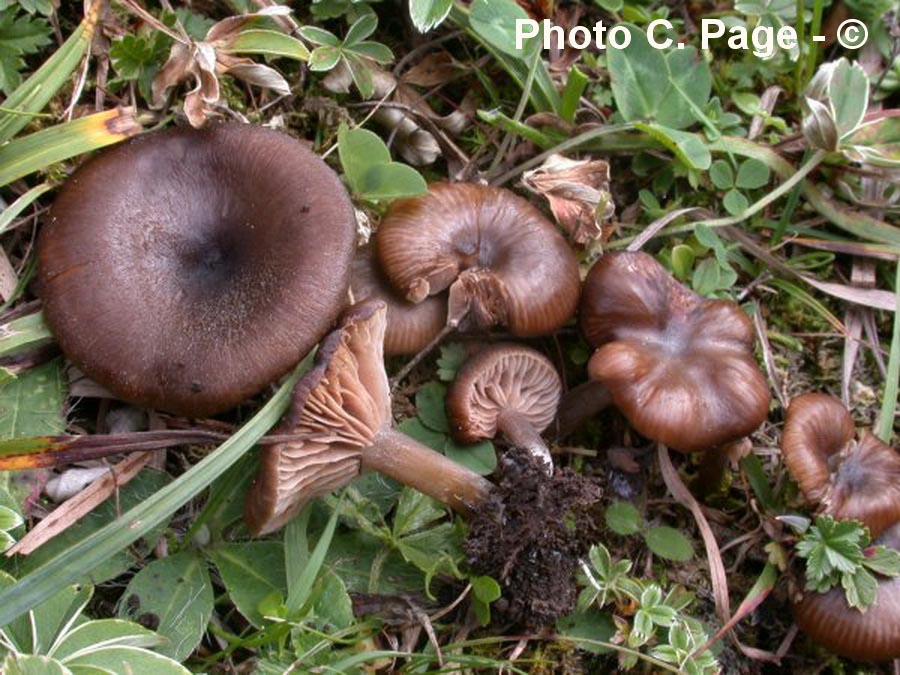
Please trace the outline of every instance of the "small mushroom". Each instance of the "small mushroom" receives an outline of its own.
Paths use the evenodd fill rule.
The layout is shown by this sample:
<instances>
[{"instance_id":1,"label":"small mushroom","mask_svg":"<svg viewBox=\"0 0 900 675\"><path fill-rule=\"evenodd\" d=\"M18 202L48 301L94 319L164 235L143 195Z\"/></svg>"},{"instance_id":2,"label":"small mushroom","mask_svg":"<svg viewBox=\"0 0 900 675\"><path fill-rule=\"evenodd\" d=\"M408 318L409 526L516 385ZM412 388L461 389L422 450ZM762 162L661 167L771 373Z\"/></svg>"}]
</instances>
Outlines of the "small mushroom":
<instances>
[{"instance_id":1,"label":"small mushroom","mask_svg":"<svg viewBox=\"0 0 900 675\"><path fill-rule=\"evenodd\" d=\"M339 328L325 338L317 351L315 365L295 386L291 411L281 427L281 433L289 434L297 439L263 448L259 474L250 489L245 505L245 519L253 535L261 535L280 528L310 500L349 483L364 470L375 470L433 497L464 513L470 512L487 497L492 487L489 481L407 436L392 429L391 398L383 362L383 345L386 309L383 302L370 302L355 306L346 313Z\"/></svg>"},{"instance_id":2,"label":"small mushroom","mask_svg":"<svg viewBox=\"0 0 900 675\"><path fill-rule=\"evenodd\" d=\"M781 444L784 461L791 475L797 482L805 498L825 513L837 519L855 519L864 523L875 538L900 519L900 454L866 430L855 440L855 428L850 414L838 399L825 394L811 393L793 399L787 410Z\"/></svg>"},{"instance_id":3,"label":"small mushroom","mask_svg":"<svg viewBox=\"0 0 900 675\"><path fill-rule=\"evenodd\" d=\"M397 294L379 269L370 247L361 247L352 261L350 287L354 302L361 302L367 300L382 300L387 307L384 353L388 355L415 354L431 342L441 331L445 323L447 314L447 302L446 295L431 296L419 303L410 303Z\"/></svg>"},{"instance_id":4,"label":"small mushroom","mask_svg":"<svg viewBox=\"0 0 900 675\"><path fill-rule=\"evenodd\" d=\"M467 361L460 370L447 392L446 405L453 435L459 442L470 443L495 437L499 430L512 445L525 449L544 464L548 473L552 473L553 466L552 457L540 434L552 421L556 413L562 390L560 378L550 360L533 349L513 344L497 344L486 348Z\"/></svg>"},{"instance_id":5,"label":"small mushroom","mask_svg":"<svg viewBox=\"0 0 900 675\"><path fill-rule=\"evenodd\" d=\"M567 243L551 222L533 204L507 190L474 184L435 183L431 185L426 196L396 200L375 235L376 251L382 268L393 286L409 301L415 303L450 289L445 330L420 354L420 358L452 329L482 330L495 325L505 325L516 336L536 336L554 332L573 316L578 302L580 282L576 258Z\"/></svg>"},{"instance_id":6,"label":"small mushroom","mask_svg":"<svg viewBox=\"0 0 900 675\"><path fill-rule=\"evenodd\" d=\"M346 303L349 269L354 247L355 217L349 198L337 175L311 151L285 134L250 125L220 124L197 130L186 128L145 135L98 155L80 167L66 183L54 203L39 242L38 276L45 317L67 358L90 377L126 401L189 416L205 416L233 407L287 372L326 333Z\"/></svg>"},{"instance_id":7,"label":"small mushroom","mask_svg":"<svg viewBox=\"0 0 900 675\"><path fill-rule=\"evenodd\" d=\"M597 384L563 400L560 411L585 407L576 398L587 394L601 407L611 400L640 434L683 452L705 451L731 443L753 432L767 416L769 400L768 386L753 357L754 333L751 321L735 302L702 298L676 281L653 257L639 251L607 254L594 265L586 277L580 311L581 328L588 341L597 347L588 364L589 375ZM724 452L707 453L704 462L724 463ZM721 471L705 471L712 477Z\"/></svg>"},{"instance_id":8,"label":"small mushroom","mask_svg":"<svg viewBox=\"0 0 900 675\"><path fill-rule=\"evenodd\" d=\"M839 586L824 593L806 592L794 604L794 614L797 624L812 640L840 656L861 661L884 661L900 658L900 577L888 578L877 576L876 602L863 612L849 606L846 601L844 589ZM874 543L892 548L900 548L900 523L886 530Z\"/></svg>"}]
</instances>

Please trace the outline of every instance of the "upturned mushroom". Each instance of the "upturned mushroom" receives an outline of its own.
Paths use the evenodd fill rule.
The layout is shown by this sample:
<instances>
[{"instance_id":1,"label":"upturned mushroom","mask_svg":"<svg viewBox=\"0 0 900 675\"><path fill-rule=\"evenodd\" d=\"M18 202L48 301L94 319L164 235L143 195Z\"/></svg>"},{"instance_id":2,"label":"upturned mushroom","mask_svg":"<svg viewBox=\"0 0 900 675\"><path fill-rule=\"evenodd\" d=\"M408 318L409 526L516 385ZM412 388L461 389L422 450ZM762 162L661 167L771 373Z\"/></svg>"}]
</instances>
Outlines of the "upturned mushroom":
<instances>
[{"instance_id":1,"label":"upturned mushroom","mask_svg":"<svg viewBox=\"0 0 900 675\"><path fill-rule=\"evenodd\" d=\"M393 204L375 236L377 255L385 274L395 289L410 302L417 303L449 289L448 310L445 328L422 354L453 329L482 330L497 325L507 326L515 336L535 336L554 332L573 316L578 302L580 282L576 258L567 243L551 222L533 205L508 190L474 184L435 183L431 185L426 196L397 200Z\"/></svg>"},{"instance_id":2,"label":"upturned mushroom","mask_svg":"<svg viewBox=\"0 0 900 675\"><path fill-rule=\"evenodd\" d=\"M580 309L580 323L586 339L597 348L588 364L589 375L595 384L563 399L561 426L572 426L570 410L583 413L606 406L610 400L640 434L682 452L690 453L720 448L753 432L766 418L770 399L767 384L753 357L754 333L751 321L735 302L702 298L676 281L654 258L640 251L605 254L592 268L586 278ZM705 456L706 474L712 477L718 475L726 453L716 451Z\"/></svg>"},{"instance_id":3,"label":"upturned mushroom","mask_svg":"<svg viewBox=\"0 0 900 675\"><path fill-rule=\"evenodd\" d=\"M364 470L375 470L431 496L463 513L469 513L489 495L492 486L489 481L392 428L391 398L383 362L383 348L386 308L384 303L375 301L351 307L343 317L340 327L323 340L316 354L314 367L295 385L291 410L280 430L297 439L263 448L259 473L248 494L245 506L245 520L254 536L278 530L310 501L349 483Z\"/></svg>"},{"instance_id":4,"label":"upturned mushroom","mask_svg":"<svg viewBox=\"0 0 900 675\"><path fill-rule=\"evenodd\" d=\"M441 331L445 324L447 313L447 301L446 294L431 296L419 303L411 303L402 298L390 285L379 268L371 247L361 247L354 258L351 269L350 286L353 302L360 302L368 300L380 300L386 304L386 323L384 349L385 355L396 355L415 354L431 342Z\"/></svg>"},{"instance_id":5,"label":"upturned mushroom","mask_svg":"<svg viewBox=\"0 0 900 675\"><path fill-rule=\"evenodd\" d=\"M781 442L782 455L789 472L798 484L804 497L820 511L837 519L856 519L867 525L874 539L900 519L900 454L866 430L857 439L852 418L840 400L825 394L811 393L794 398L788 407Z\"/></svg>"},{"instance_id":6,"label":"upturned mushroom","mask_svg":"<svg viewBox=\"0 0 900 675\"><path fill-rule=\"evenodd\" d=\"M138 137L88 160L67 182L56 199L40 238L38 262L39 292L48 324L70 362L123 400L184 415L203 416L233 407L284 374L306 354L328 330L346 303L350 261L354 251L355 220L351 202L337 175L311 151L285 134L250 125L218 124L201 130L177 129Z\"/></svg>"},{"instance_id":7,"label":"upturned mushroom","mask_svg":"<svg viewBox=\"0 0 900 675\"><path fill-rule=\"evenodd\" d=\"M549 450L540 435L554 419L562 391L561 380L552 363L545 356L530 348L512 344L497 344L486 348L468 360L458 372L447 392L446 403L452 433L457 440L468 444L496 436L500 431L512 445L525 449L544 464L548 473L552 473L553 463Z\"/></svg>"},{"instance_id":8,"label":"upturned mushroom","mask_svg":"<svg viewBox=\"0 0 900 675\"><path fill-rule=\"evenodd\" d=\"M391 428L390 392L382 358L385 304L378 302L353 307L345 314L340 327L322 341L313 368L296 383L291 411L279 430L293 440L263 448L260 470L246 497L244 517L253 535L265 534L281 527L311 500L350 482L364 470L376 470L437 499L454 508L470 520L469 563L477 573L493 576L503 586L510 619L531 627L546 625L573 610L576 594L575 574L579 557L584 556L599 534L597 511L602 493L594 482L565 469L548 476L540 462L518 449L506 454L500 464L500 482L498 486Z\"/></svg>"}]
</instances>

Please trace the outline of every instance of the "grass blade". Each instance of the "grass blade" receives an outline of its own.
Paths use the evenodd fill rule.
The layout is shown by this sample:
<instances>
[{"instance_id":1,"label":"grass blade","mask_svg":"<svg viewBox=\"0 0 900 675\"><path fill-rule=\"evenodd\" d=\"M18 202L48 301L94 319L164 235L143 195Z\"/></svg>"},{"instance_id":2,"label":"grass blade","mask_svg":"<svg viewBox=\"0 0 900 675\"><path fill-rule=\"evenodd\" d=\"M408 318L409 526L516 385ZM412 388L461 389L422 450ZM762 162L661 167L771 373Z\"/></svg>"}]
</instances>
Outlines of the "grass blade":
<instances>
[{"instance_id":1,"label":"grass blade","mask_svg":"<svg viewBox=\"0 0 900 675\"><path fill-rule=\"evenodd\" d=\"M31 203L54 186L47 183L42 183L30 189L24 193L5 209L0 214L0 235L8 228L15 218L19 216Z\"/></svg>"},{"instance_id":2,"label":"grass blade","mask_svg":"<svg viewBox=\"0 0 900 675\"><path fill-rule=\"evenodd\" d=\"M53 336L45 322L42 313L36 312L16 319L4 325L0 325L0 357L6 356L25 347L52 340Z\"/></svg>"},{"instance_id":3,"label":"grass blade","mask_svg":"<svg viewBox=\"0 0 900 675\"><path fill-rule=\"evenodd\" d=\"M895 284L896 308L894 315L892 339L889 354L888 371L883 396L882 405L876 431L878 437L885 443L889 445L893 432L893 427L897 404L898 390L900 383L900 263L896 265Z\"/></svg>"},{"instance_id":4,"label":"grass blade","mask_svg":"<svg viewBox=\"0 0 900 675\"><path fill-rule=\"evenodd\" d=\"M11 139L30 122L33 115L40 112L67 82L71 74L78 65L91 44L104 1L95 0L79 26L57 51L45 61L41 67L15 90L2 104L6 113L0 117L0 144Z\"/></svg>"},{"instance_id":5,"label":"grass blade","mask_svg":"<svg viewBox=\"0 0 900 675\"><path fill-rule=\"evenodd\" d=\"M292 388L302 368L298 368L278 390L269 402L245 425L215 451L171 483L134 508L21 579L14 585L0 591L0 626L4 626L50 597L141 537L168 518L185 503L196 496L244 455L279 419L288 405Z\"/></svg>"},{"instance_id":6,"label":"grass blade","mask_svg":"<svg viewBox=\"0 0 900 675\"><path fill-rule=\"evenodd\" d=\"M289 591L286 603L288 617L295 617L311 595L314 583L324 562L325 557L333 537L341 508L340 502L333 511L331 516L316 545L299 575L295 578L291 577L292 569L288 566L288 578ZM307 515L300 518L295 518L290 525L296 523L295 527L303 527L303 537L299 537L300 531L294 530L290 538L297 542L305 543L305 532L309 519Z\"/></svg>"},{"instance_id":7,"label":"grass blade","mask_svg":"<svg viewBox=\"0 0 900 675\"><path fill-rule=\"evenodd\" d=\"M0 149L0 187L28 174L44 169L53 164L90 151L113 144L139 133L142 129L132 110L118 108L98 113L57 125L11 141Z\"/></svg>"}]
</instances>

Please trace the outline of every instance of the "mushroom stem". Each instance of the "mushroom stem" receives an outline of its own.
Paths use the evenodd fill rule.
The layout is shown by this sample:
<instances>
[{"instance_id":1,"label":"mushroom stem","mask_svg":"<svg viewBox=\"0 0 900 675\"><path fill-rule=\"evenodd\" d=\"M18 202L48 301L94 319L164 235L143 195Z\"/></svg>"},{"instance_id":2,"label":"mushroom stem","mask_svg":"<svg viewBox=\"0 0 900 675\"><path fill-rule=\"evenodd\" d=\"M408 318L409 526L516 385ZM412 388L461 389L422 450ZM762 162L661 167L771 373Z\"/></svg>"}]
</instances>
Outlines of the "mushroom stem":
<instances>
[{"instance_id":1,"label":"mushroom stem","mask_svg":"<svg viewBox=\"0 0 900 675\"><path fill-rule=\"evenodd\" d=\"M742 458L746 438L742 438L711 449L703 453L699 466L695 484L697 492L704 498L716 492L722 484L723 478L730 462Z\"/></svg>"},{"instance_id":2,"label":"mushroom stem","mask_svg":"<svg viewBox=\"0 0 900 675\"><path fill-rule=\"evenodd\" d=\"M525 415L513 410L505 410L497 419L498 428L512 445L523 449L530 453L534 458L539 460L544 464L547 475L552 477L553 471L553 462L550 451L541 436Z\"/></svg>"},{"instance_id":3,"label":"mushroom stem","mask_svg":"<svg viewBox=\"0 0 900 675\"><path fill-rule=\"evenodd\" d=\"M563 438L574 432L589 419L613 403L608 388L602 383L594 380L590 380L571 389L563 395L558 411L556 420L553 426L556 430L556 438Z\"/></svg>"},{"instance_id":4,"label":"mushroom stem","mask_svg":"<svg viewBox=\"0 0 900 675\"><path fill-rule=\"evenodd\" d=\"M362 455L362 468L377 471L442 502L465 516L471 515L479 505L485 501L494 487L488 480L406 435L391 429L384 429L376 434L371 445Z\"/></svg>"}]
</instances>

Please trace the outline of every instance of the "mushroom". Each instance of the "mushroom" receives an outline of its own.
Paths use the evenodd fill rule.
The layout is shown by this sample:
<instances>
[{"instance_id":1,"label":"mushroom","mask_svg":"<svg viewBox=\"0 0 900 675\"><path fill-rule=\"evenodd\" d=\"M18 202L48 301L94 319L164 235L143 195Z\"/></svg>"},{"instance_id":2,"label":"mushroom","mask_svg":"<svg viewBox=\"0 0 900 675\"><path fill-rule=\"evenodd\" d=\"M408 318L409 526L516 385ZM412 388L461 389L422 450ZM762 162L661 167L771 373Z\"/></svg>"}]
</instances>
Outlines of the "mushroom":
<instances>
[{"instance_id":1,"label":"mushroom","mask_svg":"<svg viewBox=\"0 0 900 675\"><path fill-rule=\"evenodd\" d=\"M825 394L811 393L794 398L788 407L781 442L782 455L789 472L797 482L805 498L825 513L837 519L856 519L867 525L874 539L900 519L900 455L866 430L855 441L855 428L850 414L838 399Z\"/></svg>"},{"instance_id":2,"label":"mushroom","mask_svg":"<svg viewBox=\"0 0 900 675\"><path fill-rule=\"evenodd\" d=\"M408 301L416 303L449 289L448 311L445 329L397 377L402 377L446 334L458 328L479 330L503 324L516 336L536 336L556 331L573 316L578 302L580 283L577 262L573 252L554 226L537 208L508 190L474 184L435 183L431 185L426 196L396 200L375 235L377 255L385 274L392 284Z\"/></svg>"},{"instance_id":3,"label":"mushroom","mask_svg":"<svg viewBox=\"0 0 900 675\"><path fill-rule=\"evenodd\" d=\"M472 535L466 547L472 569L497 578L509 603L510 618L528 626L545 625L571 611L576 597L575 575L578 557L584 556L599 534L596 511L602 494L597 484L564 468L548 477L541 462L519 449L506 454L500 464L500 485L496 485L392 428L390 393L382 358L386 308L383 302L368 302L347 311L339 328L322 341L313 367L295 386L292 408L280 430L293 440L264 448L260 470L245 501L245 520L254 536L278 530L309 501L350 482L363 470L375 470L444 502L469 519Z\"/></svg>"},{"instance_id":4,"label":"mushroom","mask_svg":"<svg viewBox=\"0 0 900 675\"><path fill-rule=\"evenodd\" d=\"M877 576L876 602L863 612L849 606L846 601L844 588L838 586L824 593L806 592L793 606L796 623L812 640L840 656L861 661L884 661L900 658L900 577L888 578ZM875 544L897 549L900 545L900 524L895 524L875 540Z\"/></svg>"},{"instance_id":5,"label":"mushroom","mask_svg":"<svg viewBox=\"0 0 900 675\"><path fill-rule=\"evenodd\" d=\"M641 252L608 253L596 263L587 275L580 308L581 329L589 342L597 347L588 364L590 378L598 384L563 398L561 426L572 426L564 412L586 407L579 397L593 398L600 408L611 400L639 433L685 453L705 451L732 443L754 431L767 416L769 400L768 386L753 357L754 333L751 321L735 302L702 298L676 281L653 257ZM727 454L719 450L704 457L706 474L719 477Z\"/></svg>"},{"instance_id":6,"label":"mushroom","mask_svg":"<svg viewBox=\"0 0 900 675\"><path fill-rule=\"evenodd\" d=\"M370 247L361 247L357 252L351 267L350 287L354 303L372 299L384 301L387 309L384 354L389 355L415 354L427 345L443 328L447 314L447 302L446 295L431 296L416 304L405 301L389 284L379 269Z\"/></svg>"},{"instance_id":7,"label":"mushroom","mask_svg":"<svg viewBox=\"0 0 900 675\"><path fill-rule=\"evenodd\" d=\"M548 474L552 473L553 463L550 453L540 434L553 421L562 391L560 378L550 360L533 349L513 344L497 344L486 348L467 361L462 367L447 392L446 405L454 437L465 444L495 437L500 430L512 445L525 449L544 464Z\"/></svg>"},{"instance_id":8,"label":"mushroom","mask_svg":"<svg viewBox=\"0 0 900 675\"><path fill-rule=\"evenodd\" d=\"M253 535L265 534L281 527L309 501L349 483L364 470L375 470L433 497L464 513L468 513L485 500L492 487L489 481L392 428L391 398L383 362L383 344L386 310L385 303L374 301L355 306L346 312L340 326L323 340L317 352L314 366L295 386L291 411L280 429L297 439L263 448L259 473L248 494L245 506L245 519Z\"/></svg>"},{"instance_id":9,"label":"mushroom","mask_svg":"<svg viewBox=\"0 0 900 675\"><path fill-rule=\"evenodd\" d=\"M328 330L345 304L355 235L355 214L338 176L310 150L285 134L249 125L219 124L200 129L176 129L138 137L88 160L66 183L53 205L39 242L38 276L45 317L64 353L79 369L124 400L189 416L202 416L226 410L253 395L294 366Z\"/></svg>"}]
</instances>

